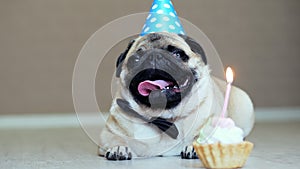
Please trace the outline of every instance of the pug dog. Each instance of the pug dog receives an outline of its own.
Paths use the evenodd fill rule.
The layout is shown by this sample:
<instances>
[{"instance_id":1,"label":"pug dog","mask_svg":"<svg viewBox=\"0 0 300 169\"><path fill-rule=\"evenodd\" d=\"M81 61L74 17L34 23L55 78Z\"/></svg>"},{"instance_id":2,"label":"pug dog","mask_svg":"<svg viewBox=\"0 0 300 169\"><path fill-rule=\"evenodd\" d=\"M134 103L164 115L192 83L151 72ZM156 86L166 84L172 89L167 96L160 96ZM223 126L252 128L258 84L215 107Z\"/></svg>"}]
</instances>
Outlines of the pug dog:
<instances>
[{"instance_id":1,"label":"pug dog","mask_svg":"<svg viewBox=\"0 0 300 169\"><path fill-rule=\"evenodd\" d=\"M196 154L191 144L198 135L201 128L208 118L214 116L218 116L222 109L226 87L226 82L211 75L205 52L199 43L187 36L178 34L161 32L163 33L153 33L143 36L138 37L130 42L126 50L120 56L117 61L116 67L116 76L119 84L115 98L110 109L110 114L105 126L101 132L98 151L99 155L104 156L109 160L129 160L133 158L143 157L164 156L180 155L184 159L190 159L197 158ZM232 118L236 125L244 131L244 138L248 135L252 129L254 124L254 111L252 102L247 94L237 87L232 87L229 107L227 115Z\"/></svg>"}]
</instances>

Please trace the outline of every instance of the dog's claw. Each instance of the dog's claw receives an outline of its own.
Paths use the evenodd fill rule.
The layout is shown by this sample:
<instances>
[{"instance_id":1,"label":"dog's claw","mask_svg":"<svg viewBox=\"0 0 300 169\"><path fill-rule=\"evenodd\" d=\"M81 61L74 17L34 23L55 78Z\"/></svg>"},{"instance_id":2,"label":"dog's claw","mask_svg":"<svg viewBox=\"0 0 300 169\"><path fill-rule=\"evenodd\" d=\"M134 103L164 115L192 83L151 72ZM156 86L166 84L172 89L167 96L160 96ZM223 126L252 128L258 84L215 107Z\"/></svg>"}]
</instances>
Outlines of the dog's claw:
<instances>
[{"instance_id":1,"label":"dog's claw","mask_svg":"<svg viewBox=\"0 0 300 169\"><path fill-rule=\"evenodd\" d=\"M128 147L122 146L116 146L112 148L107 150L105 157L109 160L115 161L120 160L118 161L127 160L131 160L132 158L132 154L129 149Z\"/></svg>"},{"instance_id":2,"label":"dog's claw","mask_svg":"<svg viewBox=\"0 0 300 169\"><path fill-rule=\"evenodd\" d=\"M198 157L193 147L194 146L185 146L182 152L181 153L181 158L184 159L198 159Z\"/></svg>"}]
</instances>

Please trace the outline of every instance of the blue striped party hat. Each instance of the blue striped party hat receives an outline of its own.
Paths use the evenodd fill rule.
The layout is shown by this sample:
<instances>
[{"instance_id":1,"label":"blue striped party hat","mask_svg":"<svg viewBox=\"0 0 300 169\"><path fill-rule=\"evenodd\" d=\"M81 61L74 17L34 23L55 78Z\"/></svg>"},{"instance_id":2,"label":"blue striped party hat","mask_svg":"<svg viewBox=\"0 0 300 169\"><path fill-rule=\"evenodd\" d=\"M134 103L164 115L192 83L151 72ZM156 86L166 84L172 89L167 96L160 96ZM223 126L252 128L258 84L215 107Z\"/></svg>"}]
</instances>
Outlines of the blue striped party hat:
<instances>
[{"instance_id":1,"label":"blue striped party hat","mask_svg":"<svg viewBox=\"0 0 300 169\"><path fill-rule=\"evenodd\" d=\"M185 34L185 32L182 26L175 10L171 1L172 0L154 0L148 16L142 30L141 36L143 36L150 33L159 32L166 32L180 34Z\"/></svg>"}]
</instances>

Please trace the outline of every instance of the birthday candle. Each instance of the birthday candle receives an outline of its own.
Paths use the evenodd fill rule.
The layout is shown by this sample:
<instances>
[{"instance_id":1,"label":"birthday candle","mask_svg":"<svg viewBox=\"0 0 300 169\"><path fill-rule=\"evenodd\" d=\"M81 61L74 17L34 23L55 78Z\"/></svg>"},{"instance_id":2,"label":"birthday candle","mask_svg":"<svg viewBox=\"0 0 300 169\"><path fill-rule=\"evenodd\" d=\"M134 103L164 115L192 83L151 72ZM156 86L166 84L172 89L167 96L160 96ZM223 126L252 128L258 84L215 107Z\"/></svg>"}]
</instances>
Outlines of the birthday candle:
<instances>
[{"instance_id":1,"label":"birthday candle","mask_svg":"<svg viewBox=\"0 0 300 169\"><path fill-rule=\"evenodd\" d=\"M224 118L227 110L229 100L231 88L231 85L233 81L234 76L233 73L232 69L229 66L226 70L226 75L227 85L225 97L223 108L221 113L221 117Z\"/></svg>"}]
</instances>

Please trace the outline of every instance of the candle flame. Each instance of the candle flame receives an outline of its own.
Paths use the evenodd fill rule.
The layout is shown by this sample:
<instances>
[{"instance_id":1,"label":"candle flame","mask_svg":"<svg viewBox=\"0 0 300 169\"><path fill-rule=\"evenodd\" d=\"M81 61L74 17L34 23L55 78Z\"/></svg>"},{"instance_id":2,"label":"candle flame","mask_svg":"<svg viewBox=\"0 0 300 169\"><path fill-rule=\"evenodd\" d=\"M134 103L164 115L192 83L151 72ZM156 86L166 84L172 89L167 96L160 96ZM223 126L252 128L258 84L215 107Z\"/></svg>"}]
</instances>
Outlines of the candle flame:
<instances>
[{"instance_id":1,"label":"candle flame","mask_svg":"<svg viewBox=\"0 0 300 169\"><path fill-rule=\"evenodd\" d=\"M226 79L228 83L232 83L234 78L234 74L232 69L230 68L232 67L227 67L226 72Z\"/></svg>"}]
</instances>

